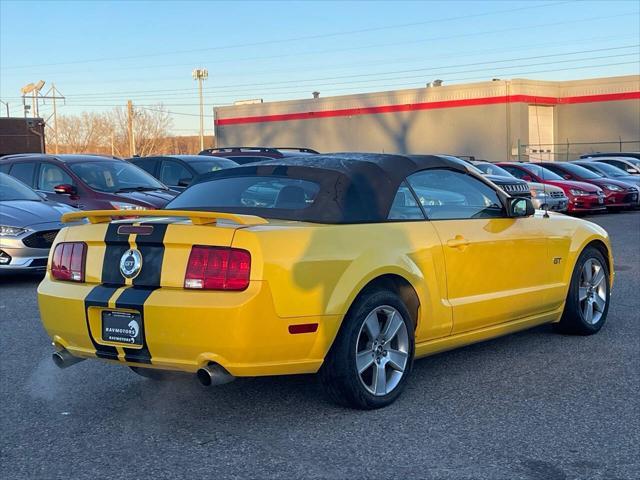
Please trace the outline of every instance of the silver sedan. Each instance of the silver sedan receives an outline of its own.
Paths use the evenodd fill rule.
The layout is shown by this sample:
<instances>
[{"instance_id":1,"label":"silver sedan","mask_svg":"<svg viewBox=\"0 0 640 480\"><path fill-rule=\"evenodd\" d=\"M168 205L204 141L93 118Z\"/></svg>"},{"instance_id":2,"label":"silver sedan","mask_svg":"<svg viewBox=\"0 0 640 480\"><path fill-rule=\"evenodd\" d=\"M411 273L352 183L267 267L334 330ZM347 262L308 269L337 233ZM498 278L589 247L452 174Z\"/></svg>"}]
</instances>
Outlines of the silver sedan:
<instances>
[{"instance_id":1,"label":"silver sedan","mask_svg":"<svg viewBox=\"0 0 640 480\"><path fill-rule=\"evenodd\" d=\"M531 192L533 205L537 209L545 209L558 212L565 212L568 207L568 198L562 189L552 185L533 182L528 182Z\"/></svg>"},{"instance_id":2,"label":"silver sedan","mask_svg":"<svg viewBox=\"0 0 640 480\"><path fill-rule=\"evenodd\" d=\"M64 204L48 201L21 182L3 173L0 173L0 272L34 271L45 270L50 247L62 225L60 221L61 214L77 210Z\"/></svg>"}]
</instances>

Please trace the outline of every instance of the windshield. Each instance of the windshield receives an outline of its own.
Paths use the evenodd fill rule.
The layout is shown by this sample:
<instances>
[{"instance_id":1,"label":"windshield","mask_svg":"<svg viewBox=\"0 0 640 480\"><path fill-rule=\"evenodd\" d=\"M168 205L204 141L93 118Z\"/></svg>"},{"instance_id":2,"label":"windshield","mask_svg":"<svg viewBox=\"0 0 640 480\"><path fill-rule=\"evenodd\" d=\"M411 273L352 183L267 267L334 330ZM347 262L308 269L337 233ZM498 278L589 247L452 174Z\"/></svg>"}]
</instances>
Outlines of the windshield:
<instances>
[{"instance_id":1,"label":"windshield","mask_svg":"<svg viewBox=\"0 0 640 480\"><path fill-rule=\"evenodd\" d=\"M0 201L24 200L33 201L42 201L43 199L35 192L21 182L6 174L0 172Z\"/></svg>"},{"instance_id":2,"label":"windshield","mask_svg":"<svg viewBox=\"0 0 640 480\"><path fill-rule=\"evenodd\" d=\"M586 179L595 179L602 178L603 175L592 171L585 168L579 165L572 164L568 163L563 163L558 167L565 170L576 176Z\"/></svg>"},{"instance_id":3,"label":"windshield","mask_svg":"<svg viewBox=\"0 0 640 480\"><path fill-rule=\"evenodd\" d=\"M538 165L529 163L525 165L528 170L537 176L544 180L564 180L563 178L551 171Z\"/></svg>"},{"instance_id":4,"label":"windshield","mask_svg":"<svg viewBox=\"0 0 640 480\"><path fill-rule=\"evenodd\" d=\"M230 160L224 159L219 159L215 160L196 161L192 162L189 164L195 169L198 174L202 174L222 169L234 167L239 165L237 163Z\"/></svg>"},{"instance_id":5,"label":"windshield","mask_svg":"<svg viewBox=\"0 0 640 480\"><path fill-rule=\"evenodd\" d=\"M635 166L635 167L640 168L640 159L633 158L629 158L625 157L625 161L626 160Z\"/></svg>"},{"instance_id":6,"label":"windshield","mask_svg":"<svg viewBox=\"0 0 640 480\"><path fill-rule=\"evenodd\" d=\"M627 172L626 172L619 168L609 164L601 162L589 162L591 163L578 164L581 166L591 171L597 172L611 178L616 177L623 177L628 176Z\"/></svg>"},{"instance_id":7,"label":"windshield","mask_svg":"<svg viewBox=\"0 0 640 480\"><path fill-rule=\"evenodd\" d=\"M70 168L83 182L93 189L102 192L114 193L121 192L166 189L166 187L149 174L138 167L124 161L114 160L110 161L94 161L71 163Z\"/></svg>"},{"instance_id":8,"label":"windshield","mask_svg":"<svg viewBox=\"0 0 640 480\"><path fill-rule=\"evenodd\" d=\"M305 209L313 203L319 191L319 184L309 181L290 178L256 176L252 177L234 177L217 179L196 184L186 190L167 205L165 209L192 209L215 210L219 208L231 209L241 214L247 208L296 210Z\"/></svg>"},{"instance_id":9,"label":"windshield","mask_svg":"<svg viewBox=\"0 0 640 480\"><path fill-rule=\"evenodd\" d=\"M499 166L493 164L486 162L488 163L478 163L474 164L479 170L488 175L495 175L509 177L513 177L513 175Z\"/></svg>"}]
</instances>

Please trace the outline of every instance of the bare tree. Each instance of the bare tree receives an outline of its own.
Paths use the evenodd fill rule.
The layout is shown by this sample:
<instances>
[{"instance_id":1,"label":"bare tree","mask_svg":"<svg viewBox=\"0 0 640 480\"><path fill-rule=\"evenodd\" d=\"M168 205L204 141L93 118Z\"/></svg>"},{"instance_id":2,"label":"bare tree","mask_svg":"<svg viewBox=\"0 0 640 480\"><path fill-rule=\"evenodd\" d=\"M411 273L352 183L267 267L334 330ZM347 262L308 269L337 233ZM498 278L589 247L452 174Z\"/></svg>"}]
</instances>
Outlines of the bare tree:
<instances>
[{"instance_id":1,"label":"bare tree","mask_svg":"<svg viewBox=\"0 0 640 480\"><path fill-rule=\"evenodd\" d=\"M97 127L97 118L96 114L88 113L85 112L79 116L61 116L58 121L58 128L59 142L63 152L87 152L98 143Z\"/></svg>"},{"instance_id":2,"label":"bare tree","mask_svg":"<svg viewBox=\"0 0 640 480\"><path fill-rule=\"evenodd\" d=\"M126 109L117 108L112 111L103 113L85 112L78 116L61 116L58 121L59 139L61 146L61 151L69 153L93 153L114 154L120 156L129 156L129 144ZM134 123L134 132L137 153L142 156L158 153L164 153L170 145L169 137L172 124L170 115L161 105L153 108L140 108L135 110Z\"/></svg>"}]
</instances>

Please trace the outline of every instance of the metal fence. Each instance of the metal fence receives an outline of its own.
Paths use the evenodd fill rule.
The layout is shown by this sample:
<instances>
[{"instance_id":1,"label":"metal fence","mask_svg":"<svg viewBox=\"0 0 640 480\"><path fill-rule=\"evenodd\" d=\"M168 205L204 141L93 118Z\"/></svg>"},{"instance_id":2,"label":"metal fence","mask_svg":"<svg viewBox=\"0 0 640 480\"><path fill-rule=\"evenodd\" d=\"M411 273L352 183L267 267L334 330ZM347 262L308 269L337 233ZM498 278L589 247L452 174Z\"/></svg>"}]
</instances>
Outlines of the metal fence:
<instances>
[{"instance_id":1,"label":"metal fence","mask_svg":"<svg viewBox=\"0 0 640 480\"><path fill-rule=\"evenodd\" d=\"M517 159L520 161L566 161L576 159L585 154L603 152L640 152L640 140L624 140L620 139L617 141L593 142L570 142L568 139L565 143L543 144L525 144L518 142L517 153Z\"/></svg>"}]
</instances>

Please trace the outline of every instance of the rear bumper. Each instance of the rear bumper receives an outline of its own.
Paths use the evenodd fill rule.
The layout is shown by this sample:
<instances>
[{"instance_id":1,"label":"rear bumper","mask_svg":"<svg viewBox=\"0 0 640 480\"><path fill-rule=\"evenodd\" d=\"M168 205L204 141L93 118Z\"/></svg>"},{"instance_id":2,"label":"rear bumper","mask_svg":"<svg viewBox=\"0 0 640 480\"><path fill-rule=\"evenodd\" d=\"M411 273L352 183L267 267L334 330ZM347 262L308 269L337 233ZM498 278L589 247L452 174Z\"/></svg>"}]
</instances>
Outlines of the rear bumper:
<instances>
[{"instance_id":1,"label":"rear bumper","mask_svg":"<svg viewBox=\"0 0 640 480\"><path fill-rule=\"evenodd\" d=\"M123 304L117 300L127 290L135 290L130 287L115 289L112 296L101 303L90 301L95 285L76 284L53 281L47 276L39 286L38 297L43 325L57 348L67 349L72 355L83 358L97 357L126 365L194 372L211 362L218 363L234 376L257 376L316 372L320 367L340 324L341 316L329 316L284 318L276 316L270 291L266 282L252 282L247 290L240 292L211 292L164 288L151 291L139 291L145 299L142 305ZM142 348L102 341L102 311L113 309L142 313L144 344ZM289 334L289 325L318 324L316 332L300 334Z\"/></svg>"}]
</instances>

